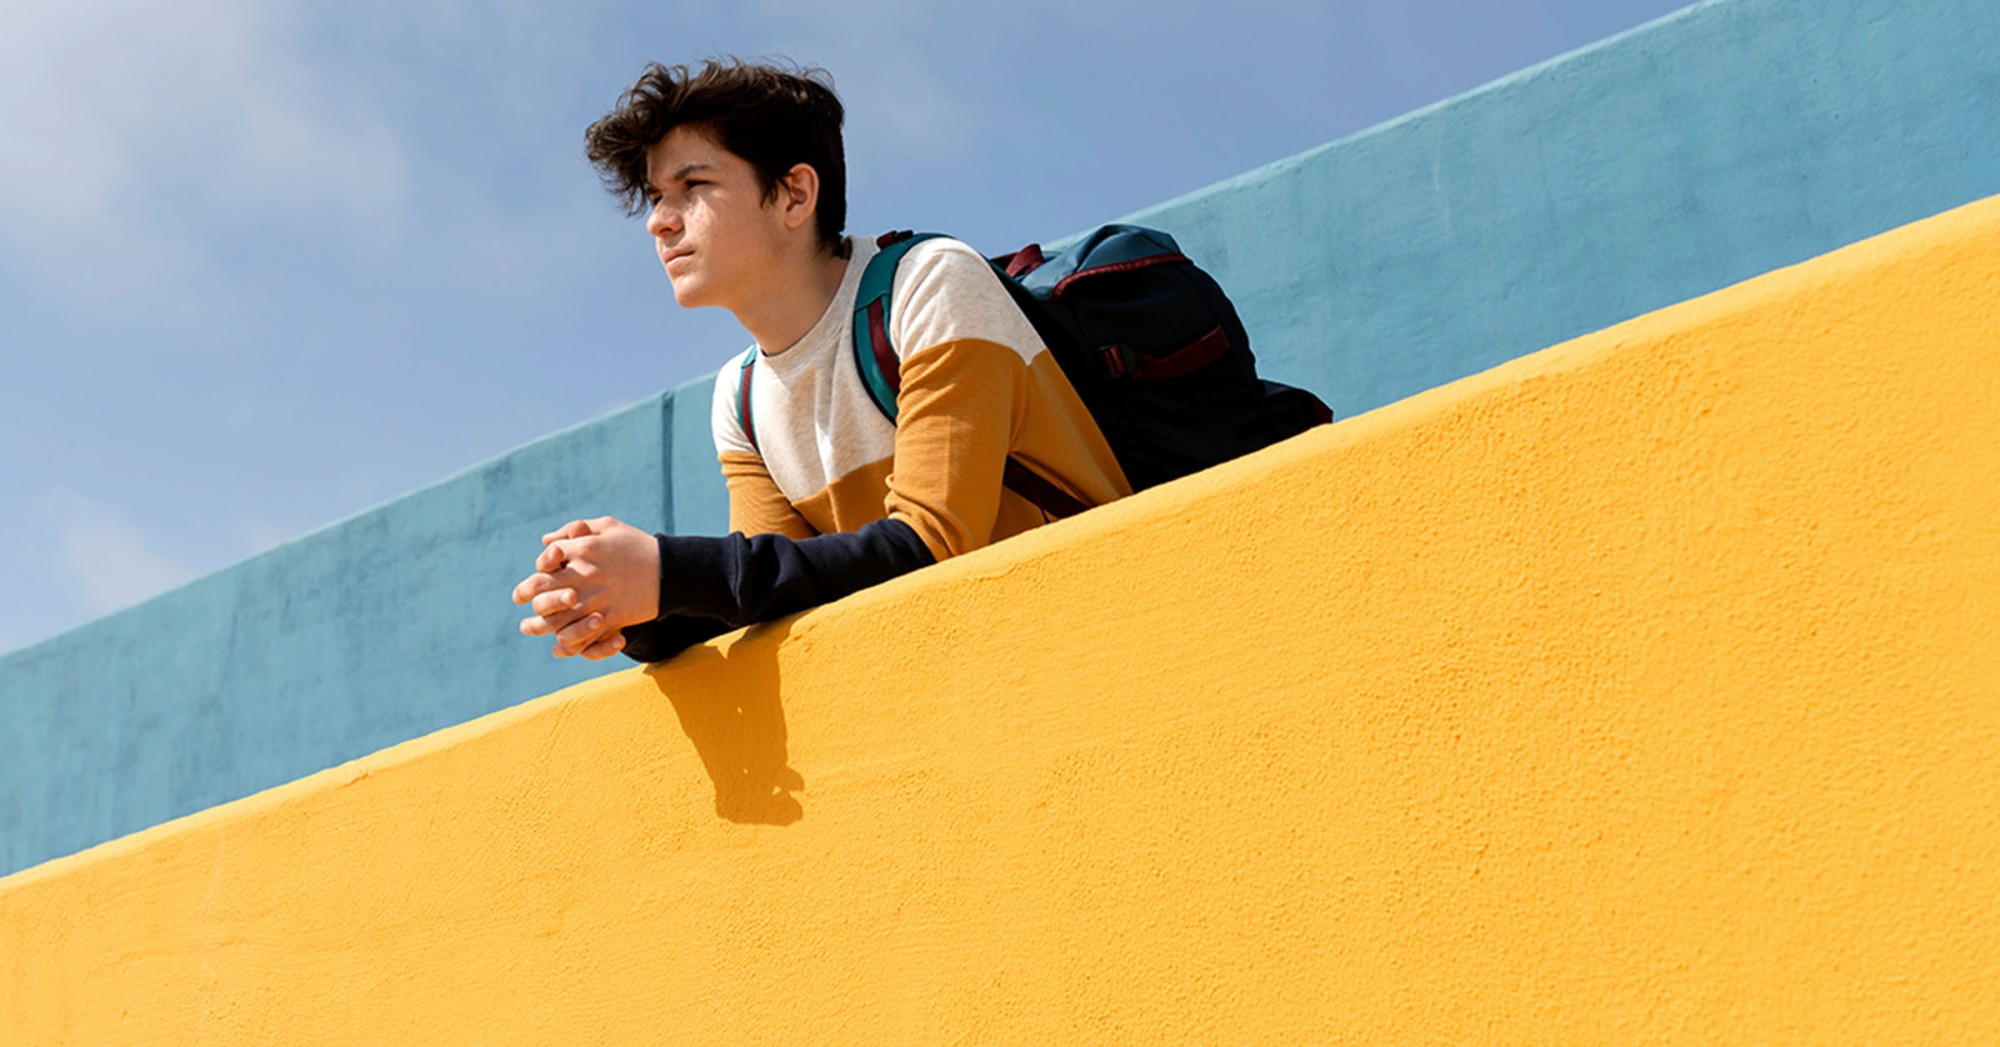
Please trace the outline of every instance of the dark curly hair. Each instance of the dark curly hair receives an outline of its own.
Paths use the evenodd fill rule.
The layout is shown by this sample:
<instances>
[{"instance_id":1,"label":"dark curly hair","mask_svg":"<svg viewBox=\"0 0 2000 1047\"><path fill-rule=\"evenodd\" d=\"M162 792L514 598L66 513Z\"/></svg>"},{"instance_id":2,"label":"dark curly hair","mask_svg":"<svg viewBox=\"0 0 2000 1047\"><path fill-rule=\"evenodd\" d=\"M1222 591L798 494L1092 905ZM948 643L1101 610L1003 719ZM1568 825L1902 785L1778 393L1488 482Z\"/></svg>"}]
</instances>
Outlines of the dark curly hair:
<instances>
[{"instance_id":1,"label":"dark curly hair","mask_svg":"<svg viewBox=\"0 0 2000 1047\"><path fill-rule=\"evenodd\" d=\"M784 176L799 162L814 167L820 182L815 228L822 245L837 256L847 255L843 233L846 215L844 152L841 131L845 111L834 91L830 75L818 68L791 68L730 58L704 60L699 70L650 62L635 83L621 95L615 108L586 129L584 150L608 190L621 200L628 214L642 214L648 198L645 151L677 127L696 127L708 134L723 148L747 161L764 181L765 202L775 199Z\"/></svg>"}]
</instances>

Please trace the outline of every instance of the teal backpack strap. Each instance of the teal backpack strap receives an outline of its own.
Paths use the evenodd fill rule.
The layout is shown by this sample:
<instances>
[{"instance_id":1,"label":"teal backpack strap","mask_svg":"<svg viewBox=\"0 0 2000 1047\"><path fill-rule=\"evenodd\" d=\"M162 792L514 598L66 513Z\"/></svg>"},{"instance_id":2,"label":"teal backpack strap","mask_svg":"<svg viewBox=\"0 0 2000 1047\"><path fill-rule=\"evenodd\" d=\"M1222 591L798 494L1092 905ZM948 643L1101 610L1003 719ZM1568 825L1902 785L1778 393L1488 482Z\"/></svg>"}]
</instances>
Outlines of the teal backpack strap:
<instances>
[{"instance_id":1,"label":"teal backpack strap","mask_svg":"<svg viewBox=\"0 0 2000 1047\"><path fill-rule=\"evenodd\" d=\"M757 439L753 416L751 392L755 363L759 353L759 348L753 345L744 356L740 365L737 395L737 421L746 438L761 456L761 448Z\"/></svg>"},{"instance_id":2,"label":"teal backpack strap","mask_svg":"<svg viewBox=\"0 0 2000 1047\"><path fill-rule=\"evenodd\" d=\"M890 300L896 268L909 249L926 240L937 238L943 234L900 231L885 234L877 239L879 250L866 266L857 291L853 326L853 341L858 372L877 407L893 423L897 417L897 396L900 386L900 368L889 333Z\"/></svg>"},{"instance_id":3,"label":"teal backpack strap","mask_svg":"<svg viewBox=\"0 0 2000 1047\"><path fill-rule=\"evenodd\" d=\"M897 419L896 397L900 387L900 366L889 335L890 298L896 267L908 250L924 240L937 238L943 234L915 234L903 231L886 234L877 240L879 251L866 266L856 296L854 339L857 368L875 404L892 423ZM1003 476L1002 484L1038 507L1049 518L1061 518L1082 512L1087 506L1010 455ZM1015 277L1044 263L1041 249L1032 245L994 267L1005 282L1018 282Z\"/></svg>"}]
</instances>

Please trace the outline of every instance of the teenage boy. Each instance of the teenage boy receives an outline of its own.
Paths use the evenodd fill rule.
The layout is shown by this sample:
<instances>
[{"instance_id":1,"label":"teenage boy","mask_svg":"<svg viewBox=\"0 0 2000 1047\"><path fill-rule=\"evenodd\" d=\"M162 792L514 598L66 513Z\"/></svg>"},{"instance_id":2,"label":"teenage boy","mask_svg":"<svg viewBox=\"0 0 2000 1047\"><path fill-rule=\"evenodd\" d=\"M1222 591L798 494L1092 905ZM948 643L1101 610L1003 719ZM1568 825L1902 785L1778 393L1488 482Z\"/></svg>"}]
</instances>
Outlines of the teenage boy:
<instances>
[{"instance_id":1,"label":"teenage boy","mask_svg":"<svg viewBox=\"0 0 2000 1047\"><path fill-rule=\"evenodd\" d=\"M587 156L634 214L642 211L679 305L725 307L756 343L717 376L711 426L729 493L731 534L725 537L652 535L611 518L574 521L545 537L535 572L515 587L514 601L533 606L522 632L555 638L554 654L657 660L732 628L790 614L1037 526L1048 516L1002 481L1010 458L1082 506L1129 495L1130 486L1098 428L1058 366L981 255L956 240L932 239L912 247L894 272L889 335L901 365L894 423L873 404L855 363L852 328L858 282L876 244L843 236L846 207L841 105L821 71L709 60L698 70L653 64L586 135Z\"/></svg>"}]
</instances>

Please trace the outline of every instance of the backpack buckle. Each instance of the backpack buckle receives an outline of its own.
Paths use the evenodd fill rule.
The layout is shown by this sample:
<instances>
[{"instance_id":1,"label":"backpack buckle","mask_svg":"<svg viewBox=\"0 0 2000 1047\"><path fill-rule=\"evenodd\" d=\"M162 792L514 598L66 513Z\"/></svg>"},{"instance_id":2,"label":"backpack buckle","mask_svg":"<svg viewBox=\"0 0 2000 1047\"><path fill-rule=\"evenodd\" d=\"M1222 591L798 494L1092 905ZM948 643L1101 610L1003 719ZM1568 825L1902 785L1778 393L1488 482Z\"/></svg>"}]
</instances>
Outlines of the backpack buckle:
<instances>
[{"instance_id":1,"label":"backpack buckle","mask_svg":"<svg viewBox=\"0 0 2000 1047\"><path fill-rule=\"evenodd\" d=\"M1113 379L1121 378L1131 373L1137 365L1137 356L1129 346L1118 344L1109 344L1098 347L1099 365L1106 377Z\"/></svg>"}]
</instances>

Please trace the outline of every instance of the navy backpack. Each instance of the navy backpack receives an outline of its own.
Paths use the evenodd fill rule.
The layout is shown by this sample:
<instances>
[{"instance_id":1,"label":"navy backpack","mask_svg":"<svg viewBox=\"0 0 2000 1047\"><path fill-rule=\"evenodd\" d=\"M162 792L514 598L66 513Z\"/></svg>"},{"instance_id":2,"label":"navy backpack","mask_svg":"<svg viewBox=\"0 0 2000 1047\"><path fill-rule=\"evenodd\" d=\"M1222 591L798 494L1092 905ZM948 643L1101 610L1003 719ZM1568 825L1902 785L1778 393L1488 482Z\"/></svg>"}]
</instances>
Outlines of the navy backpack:
<instances>
[{"instance_id":1,"label":"navy backpack","mask_svg":"<svg viewBox=\"0 0 2000 1047\"><path fill-rule=\"evenodd\" d=\"M1247 336L1233 306L1213 278L1192 263L1165 232L1129 225L1106 225L1066 250L1047 257L1036 244L990 261L1096 421L1135 492L1254 451L1331 420L1331 411L1318 397L1307 391L1258 378ZM884 234L860 281L853 323L857 367L876 404L892 422L896 419L899 363L888 334L894 269L910 248L939 234ZM1011 458L1004 483L1055 518L1072 515L1087 507ZM744 356L737 413L754 447L756 440L749 406L755 349Z\"/></svg>"}]
</instances>

